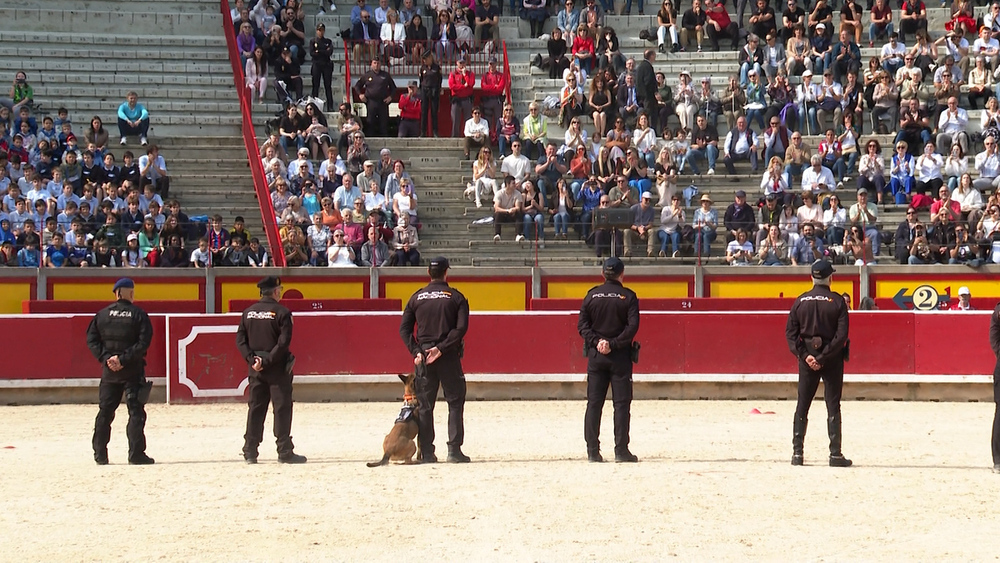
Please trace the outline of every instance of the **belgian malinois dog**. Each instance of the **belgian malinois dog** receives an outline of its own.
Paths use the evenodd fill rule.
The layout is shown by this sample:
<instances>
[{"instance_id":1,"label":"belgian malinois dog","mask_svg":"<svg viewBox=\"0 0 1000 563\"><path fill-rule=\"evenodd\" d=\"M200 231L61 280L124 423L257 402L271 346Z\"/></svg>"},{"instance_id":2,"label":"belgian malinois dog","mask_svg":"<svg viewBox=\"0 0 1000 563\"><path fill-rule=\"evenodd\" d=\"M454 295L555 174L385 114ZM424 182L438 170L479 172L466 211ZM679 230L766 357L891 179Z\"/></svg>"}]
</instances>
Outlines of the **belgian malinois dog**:
<instances>
[{"instance_id":1,"label":"belgian malinois dog","mask_svg":"<svg viewBox=\"0 0 1000 563\"><path fill-rule=\"evenodd\" d=\"M415 373L407 375L399 374L400 379L404 385L404 405L392 428L383 441L384 454L380 461L366 463L368 467L375 467L385 465L392 461L401 461L405 464L414 464L413 456L417 453L417 448L414 438L418 435L417 410L418 402L415 395Z\"/></svg>"}]
</instances>

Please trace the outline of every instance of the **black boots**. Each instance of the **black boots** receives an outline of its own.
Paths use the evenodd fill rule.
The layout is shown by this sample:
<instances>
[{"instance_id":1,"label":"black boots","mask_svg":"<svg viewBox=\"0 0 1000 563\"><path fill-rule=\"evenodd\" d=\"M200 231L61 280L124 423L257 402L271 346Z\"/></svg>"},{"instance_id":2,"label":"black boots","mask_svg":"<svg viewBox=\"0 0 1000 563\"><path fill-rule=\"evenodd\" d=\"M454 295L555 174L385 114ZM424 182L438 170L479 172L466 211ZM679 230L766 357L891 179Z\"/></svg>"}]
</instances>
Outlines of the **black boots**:
<instances>
[{"instance_id":1,"label":"black boots","mask_svg":"<svg viewBox=\"0 0 1000 563\"><path fill-rule=\"evenodd\" d=\"M155 460L144 453L138 454L131 458L128 462L131 465L151 465L155 463Z\"/></svg>"},{"instance_id":2,"label":"black boots","mask_svg":"<svg viewBox=\"0 0 1000 563\"><path fill-rule=\"evenodd\" d=\"M108 454L106 450L102 452L95 452L94 457L95 461L97 465L108 465L109 463Z\"/></svg>"},{"instance_id":3,"label":"black boots","mask_svg":"<svg viewBox=\"0 0 1000 563\"><path fill-rule=\"evenodd\" d=\"M616 451L615 456L615 461L620 462L633 463L638 462L638 457L630 452L627 448L626 450Z\"/></svg>"},{"instance_id":4,"label":"black boots","mask_svg":"<svg viewBox=\"0 0 1000 563\"><path fill-rule=\"evenodd\" d=\"M603 457L600 453L599 449L592 449L588 448L588 461L595 463L600 463L604 461Z\"/></svg>"},{"instance_id":5,"label":"black boots","mask_svg":"<svg viewBox=\"0 0 1000 563\"><path fill-rule=\"evenodd\" d=\"M803 455L804 439L808 423L807 418L795 418L793 425L793 453L791 463L794 467L803 465L804 461Z\"/></svg>"},{"instance_id":6,"label":"black boots","mask_svg":"<svg viewBox=\"0 0 1000 563\"><path fill-rule=\"evenodd\" d=\"M278 460L279 463L288 464L302 464L307 462L307 457L293 453L289 453L287 454L279 455Z\"/></svg>"},{"instance_id":7,"label":"black boots","mask_svg":"<svg viewBox=\"0 0 1000 563\"><path fill-rule=\"evenodd\" d=\"M839 413L828 418L828 431L830 439L830 452L829 465L832 467L851 467L852 461L844 457L841 451L842 438L841 427L841 417Z\"/></svg>"},{"instance_id":8,"label":"black boots","mask_svg":"<svg viewBox=\"0 0 1000 563\"><path fill-rule=\"evenodd\" d=\"M418 460L420 464L430 464L437 463L438 459L433 451L422 451L419 456L419 460Z\"/></svg>"},{"instance_id":9,"label":"black boots","mask_svg":"<svg viewBox=\"0 0 1000 563\"><path fill-rule=\"evenodd\" d=\"M449 451L447 459L448 463L468 463L472 460L462 452L460 446L449 446Z\"/></svg>"}]
</instances>

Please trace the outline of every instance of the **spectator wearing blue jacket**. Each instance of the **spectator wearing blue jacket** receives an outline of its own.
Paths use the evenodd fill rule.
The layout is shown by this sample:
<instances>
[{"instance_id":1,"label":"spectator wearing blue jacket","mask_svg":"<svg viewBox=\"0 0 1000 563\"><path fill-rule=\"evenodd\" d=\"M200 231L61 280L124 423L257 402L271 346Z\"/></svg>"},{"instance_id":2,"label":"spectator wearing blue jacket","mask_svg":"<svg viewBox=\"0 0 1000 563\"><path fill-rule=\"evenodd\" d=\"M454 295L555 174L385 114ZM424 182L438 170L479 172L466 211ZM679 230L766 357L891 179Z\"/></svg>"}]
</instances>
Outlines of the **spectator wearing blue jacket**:
<instances>
[{"instance_id":1,"label":"spectator wearing blue jacket","mask_svg":"<svg viewBox=\"0 0 1000 563\"><path fill-rule=\"evenodd\" d=\"M143 146L148 144L147 137L149 126L149 115L147 110L143 105L138 103L138 97L136 92L130 90L126 97L126 102L122 103L118 110L118 125L121 137L120 144L127 145L127 135L138 135Z\"/></svg>"}]
</instances>

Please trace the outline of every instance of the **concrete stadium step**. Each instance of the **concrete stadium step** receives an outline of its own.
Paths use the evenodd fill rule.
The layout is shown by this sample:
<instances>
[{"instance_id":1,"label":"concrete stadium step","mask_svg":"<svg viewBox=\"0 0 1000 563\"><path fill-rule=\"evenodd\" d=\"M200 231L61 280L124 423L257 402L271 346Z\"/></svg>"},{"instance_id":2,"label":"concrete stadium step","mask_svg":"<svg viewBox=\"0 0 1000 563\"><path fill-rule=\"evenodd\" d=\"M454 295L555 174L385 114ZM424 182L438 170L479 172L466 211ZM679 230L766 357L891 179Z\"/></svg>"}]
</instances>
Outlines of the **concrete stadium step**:
<instances>
[{"instance_id":1,"label":"concrete stadium step","mask_svg":"<svg viewBox=\"0 0 1000 563\"><path fill-rule=\"evenodd\" d=\"M142 82L143 75L157 76L161 74L228 75L231 82L232 68L228 60L220 59L226 62L175 62L163 61L141 62L125 60L116 57L106 62L75 60L33 60L30 65L20 59L0 58L0 73L15 72L22 69L30 71L64 73L70 74L91 73L91 81L95 78L92 73L104 73L119 72L138 73L140 76L131 76L132 80Z\"/></svg>"},{"instance_id":2,"label":"concrete stadium step","mask_svg":"<svg viewBox=\"0 0 1000 563\"><path fill-rule=\"evenodd\" d=\"M149 86L106 86L102 87L84 86L55 86L43 81L44 88L36 89L36 96L42 94L51 98L60 99L119 100L123 102L129 92L134 91L139 97L141 103L146 104L155 101L180 101L185 100L236 101L236 93L232 91L232 80L227 84L230 88L217 88L201 86L191 87L187 86L166 88Z\"/></svg>"},{"instance_id":3,"label":"concrete stadium step","mask_svg":"<svg viewBox=\"0 0 1000 563\"><path fill-rule=\"evenodd\" d=\"M206 13L219 14L219 2L215 0L157 0L153 2L143 2L143 8L152 13ZM130 9L134 8L133 3L124 3L113 0L79 0L72 3L73 11L82 10L92 12L106 11L111 12L126 12ZM52 8L56 3L50 0L22 0L18 5L23 8L44 9Z\"/></svg>"},{"instance_id":4,"label":"concrete stadium step","mask_svg":"<svg viewBox=\"0 0 1000 563\"><path fill-rule=\"evenodd\" d=\"M35 31L60 34L86 33L90 34L101 33L115 34L127 30L133 35L150 34L185 34L189 35L221 33L222 17L218 10L179 11L158 13L144 10L135 12L80 9L76 10L54 9L46 2L43 8L0 7L0 21L3 27L16 30L29 29Z\"/></svg>"},{"instance_id":5,"label":"concrete stadium step","mask_svg":"<svg viewBox=\"0 0 1000 563\"><path fill-rule=\"evenodd\" d=\"M138 67L148 67L150 63L142 61L200 61L200 60L229 62L228 55L224 45L217 47L193 46L175 46L170 48L148 47L120 48L113 53L105 49L81 49L65 47L58 43L58 47L43 46L31 41L32 48L22 47L0 46L0 58L12 58L27 57L42 47L51 58L66 61L73 61L72 66L84 61L98 61L119 60L123 58L133 59Z\"/></svg>"}]
</instances>

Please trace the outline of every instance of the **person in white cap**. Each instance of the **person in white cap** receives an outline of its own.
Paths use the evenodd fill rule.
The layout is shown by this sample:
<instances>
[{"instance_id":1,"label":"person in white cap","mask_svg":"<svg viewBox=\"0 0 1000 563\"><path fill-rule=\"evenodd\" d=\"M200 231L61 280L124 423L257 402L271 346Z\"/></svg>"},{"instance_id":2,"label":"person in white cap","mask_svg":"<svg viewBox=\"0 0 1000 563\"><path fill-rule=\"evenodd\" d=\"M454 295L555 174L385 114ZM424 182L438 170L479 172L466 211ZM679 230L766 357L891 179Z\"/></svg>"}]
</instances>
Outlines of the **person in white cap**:
<instances>
[{"instance_id":1,"label":"person in white cap","mask_svg":"<svg viewBox=\"0 0 1000 563\"><path fill-rule=\"evenodd\" d=\"M806 135L818 134L819 130L816 114L816 106L821 89L819 85L812 83L813 71L806 69L802 75L802 83L797 87L796 103L798 107L798 114L801 122L806 124Z\"/></svg>"},{"instance_id":2,"label":"person in white cap","mask_svg":"<svg viewBox=\"0 0 1000 563\"><path fill-rule=\"evenodd\" d=\"M971 304L971 292L967 286L963 286L959 288L958 293L959 301L950 306L950 310L957 311L967 311L976 309Z\"/></svg>"},{"instance_id":3,"label":"person in white cap","mask_svg":"<svg viewBox=\"0 0 1000 563\"><path fill-rule=\"evenodd\" d=\"M631 246L639 241L646 241L647 256L654 257L654 249L656 242L654 223L656 215L651 202L652 196L649 191L644 191L641 196L640 203L633 205L630 209L632 216L632 223L629 230L625 232L625 242L623 254L626 257L631 256Z\"/></svg>"}]
</instances>

